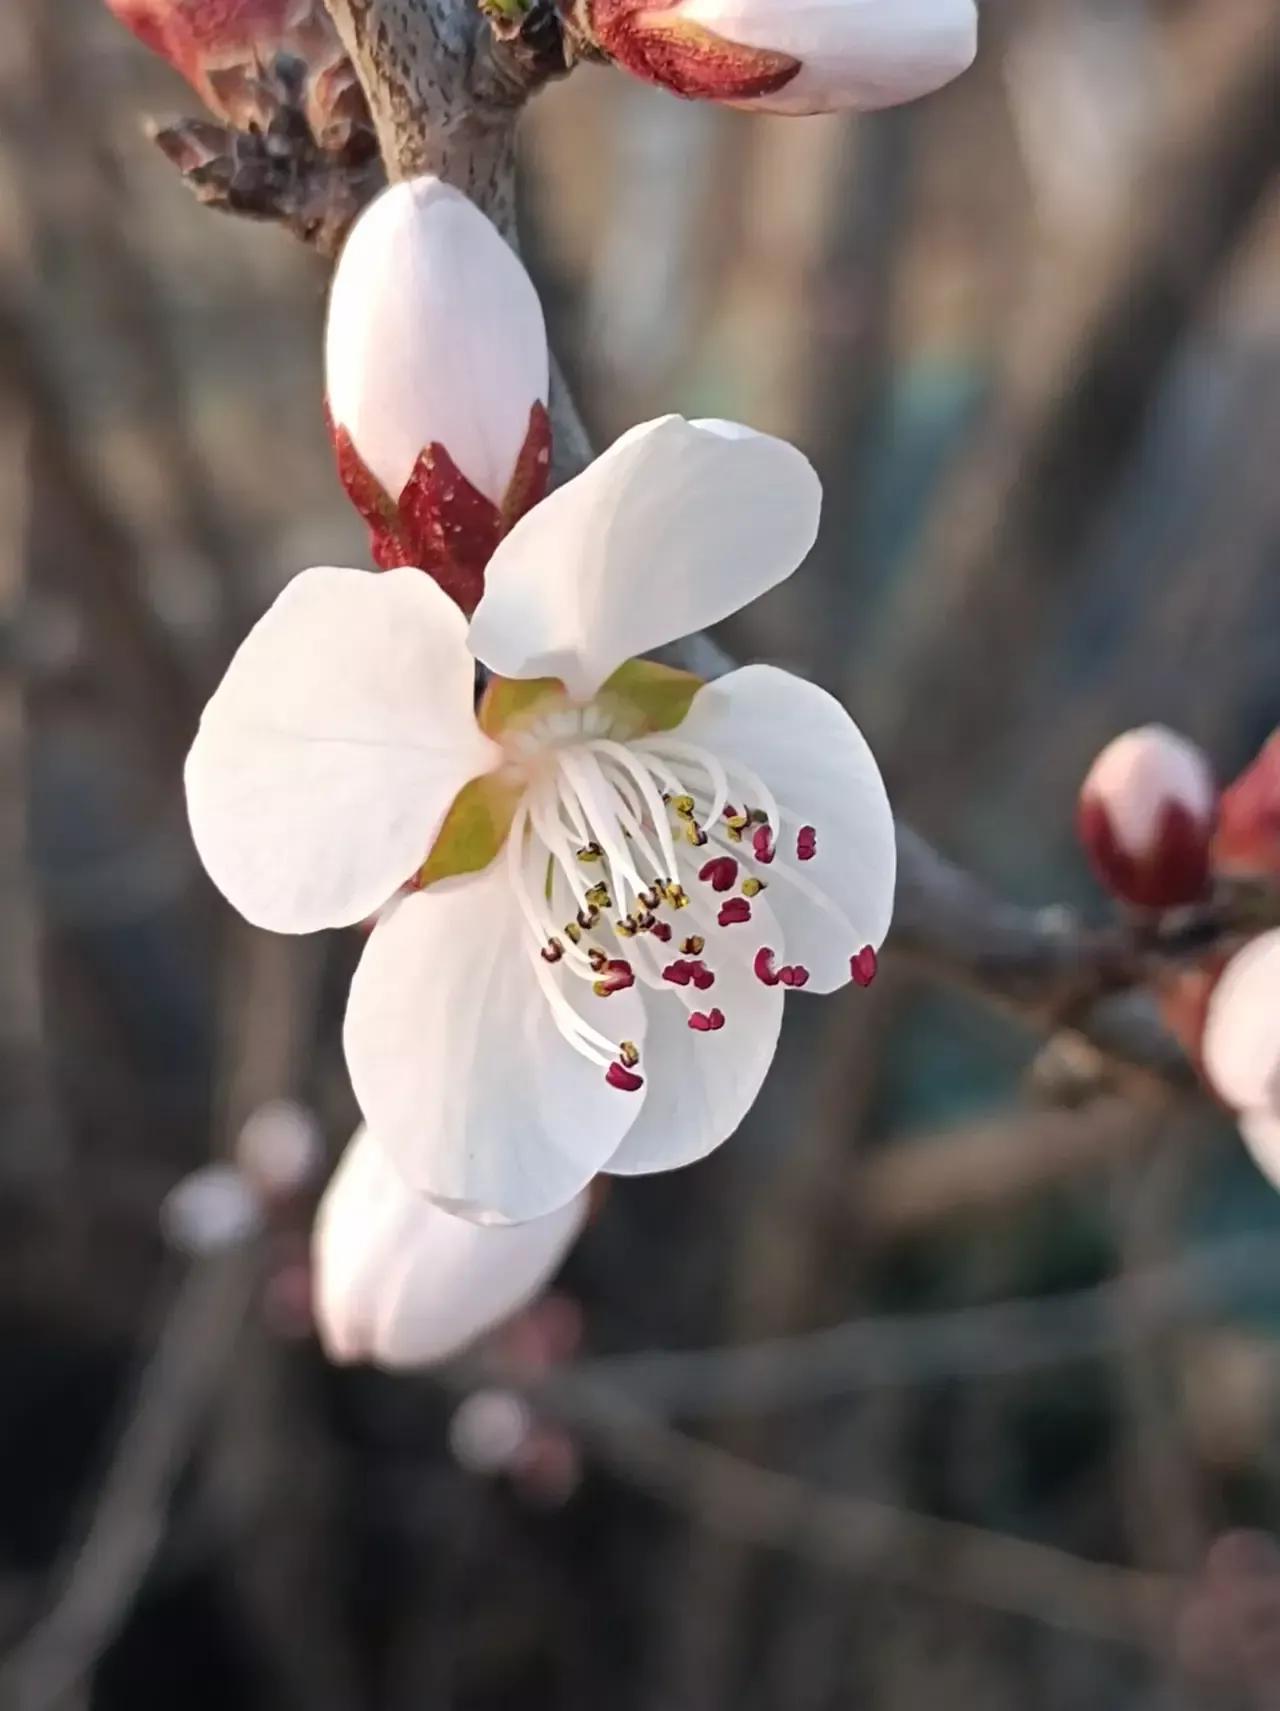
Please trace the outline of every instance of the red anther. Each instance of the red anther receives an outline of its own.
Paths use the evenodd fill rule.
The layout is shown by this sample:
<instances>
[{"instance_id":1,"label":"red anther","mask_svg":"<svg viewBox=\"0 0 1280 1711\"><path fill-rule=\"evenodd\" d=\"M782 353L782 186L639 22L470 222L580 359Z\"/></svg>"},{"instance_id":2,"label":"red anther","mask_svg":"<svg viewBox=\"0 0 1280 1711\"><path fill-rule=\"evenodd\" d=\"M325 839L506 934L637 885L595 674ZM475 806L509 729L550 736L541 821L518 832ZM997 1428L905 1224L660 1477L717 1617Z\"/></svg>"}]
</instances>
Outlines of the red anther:
<instances>
[{"instance_id":1,"label":"red anther","mask_svg":"<svg viewBox=\"0 0 1280 1711\"><path fill-rule=\"evenodd\" d=\"M798 989L806 986L810 978L810 971L801 965L793 965L784 967L778 971L778 977L782 984L790 988Z\"/></svg>"},{"instance_id":2,"label":"red anther","mask_svg":"<svg viewBox=\"0 0 1280 1711\"><path fill-rule=\"evenodd\" d=\"M703 1033L719 1031L725 1026L725 1017L721 1010L716 1008L707 1013L699 1012L692 1012L688 1019L688 1027L694 1031Z\"/></svg>"},{"instance_id":3,"label":"red anther","mask_svg":"<svg viewBox=\"0 0 1280 1711\"><path fill-rule=\"evenodd\" d=\"M689 971L690 980L697 990L704 991L714 985L716 977L713 971L707 968L702 961L692 961L686 965Z\"/></svg>"},{"instance_id":4,"label":"red anther","mask_svg":"<svg viewBox=\"0 0 1280 1711\"><path fill-rule=\"evenodd\" d=\"M768 825L762 825L756 830L752 838L752 844L756 859L762 864L767 865L773 862L775 853L772 830Z\"/></svg>"},{"instance_id":5,"label":"red anther","mask_svg":"<svg viewBox=\"0 0 1280 1711\"><path fill-rule=\"evenodd\" d=\"M745 898L735 897L725 902L721 907L718 916L718 922L721 927L745 923L751 920L751 905Z\"/></svg>"},{"instance_id":6,"label":"red anther","mask_svg":"<svg viewBox=\"0 0 1280 1711\"><path fill-rule=\"evenodd\" d=\"M607 996L629 989L635 985L635 976L631 965L625 960L618 959L605 962L601 971L601 978L594 983L594 989L599 996Z\"/></svg>"},{"instance_id":7,"label":"red anther","mask_svg":"<svg viewBox=\"0 0 1280 1711\"><path fill-rule=\"evenodd\" d=\"M753 969L757 979L767 986L777 986L781 978L781 974L775 967L775 953L769 947L762 947L756 954L753 964Z\"/></svg>"},{"instance_id":8,"label":"red anther","mask_svg":"<svg viewBox=\"0 0 1280 1711\"><path fill-rule=\"evenodd\" d=\"M678 960L669 965L662 971L663 979L678 986L688 986L693 980L692 968L689 962L682 960Z\"/></svg>"},{"instance_id":9,"label":"red anther","mask_svg":"<svg viewBox=\"0 0 1280 1711\"><path fill-rule=\"evenodd\" d=\"M873 947L866 945L850 960L850 968L853 981L860 987L865 988L871 985L876 976L878 968L878 957Z\"/></svg>"},{"instance_id":10,"label":"red anther","mask_svg":"<svg viewBox=\"0 0 1280 1711\"><path fill-rule=\"evenodd\" d=\"M802 826L797 834L796 847L796 853L798 861L808 861L814 858L817 846L816 829L811 826Z\"/></svg>"},{"instance_id":11,"label":"red anther","mask_svg":"<svg viewBox=\"0 0 1280 1711\"><path fill-rule=\"evenodd\" d=\"M736 807L731 804L726 804L722 812L722 817L727 820L740 818L739 811Z\"/></svg>"},{"instance_id":12,"label":"red anther","mask_svg":"<svg viewBox=\"0 0 1280 1711\"><path fill-rule=\"evenodd\" d=\"M635 1092L644 1086L644 1078L627 1069L620 1063L609 1064L605 1077L607 1084L620 1091Z\"/></svg>"},{"instance_id":13,"label":"red anther","mask_svg":"<svg viewBox=\"0 0 1280 1711\"><path fill-rule=\"evenodd\" d=\"M670 942L673 935L671 925L666 922L655 920L652 926L648 929L655 938L664 943Z\"/></svg>"},{"instance_id":14,"label":"red anther","mask_svg":"<svg viewBox=\"0 0 1280 1711\"><path fill-rule=\"evenodd\" d=\"M731 890L735 884L738 872L738 862L731 856L721 856L708 861L699 872L699 880L710 883L714 891L721 893Z\"/></svg>"}]
</instances>

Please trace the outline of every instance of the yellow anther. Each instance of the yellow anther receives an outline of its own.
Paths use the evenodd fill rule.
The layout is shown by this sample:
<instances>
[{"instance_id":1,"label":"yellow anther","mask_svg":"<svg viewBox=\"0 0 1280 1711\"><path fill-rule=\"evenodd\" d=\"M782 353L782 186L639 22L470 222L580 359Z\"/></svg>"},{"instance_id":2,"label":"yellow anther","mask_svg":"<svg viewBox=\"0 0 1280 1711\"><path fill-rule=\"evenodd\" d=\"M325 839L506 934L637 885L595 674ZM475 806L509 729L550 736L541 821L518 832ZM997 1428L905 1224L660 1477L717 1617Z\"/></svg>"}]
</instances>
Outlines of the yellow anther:
<instances>
[{"instance_id":1,"label":"yellow anther","mask_svg":"<svg viewBox=\"0 0 1280 1711\"><path fill-rule=\"evenodd\" d=\"M593 991L596 996L602 998L606 998L612 994L614 988L611 982L607 980L600 980L593 983Z\"/></svg>"},{"instance_id":2,"label":"yellow anther","mask_svg":"<svg viewBox=\"0 0 1280 1711\"><path fill-rule=\"evenodd\" d=\"M702 936L694 935L684 939L681 948L682 954L693 957L700 956L705 949L705 940Z\"/></svg>"},{"instance_id":3,"label":"yellow anther","mask_svg":"<svg viewBox=\"0 0 1280 1711\"><path fill-rule=\"evenodd\" d=\"M737 814L726 817L726 825L732 831L741 832L750 822L748 814Z\"/></svg>"},{"instance_id":4,"label":"yellow anther","mask_svg":"<svg viewBox=\"0 0 1280 1711\"><path fill-rule=\"evenodd\" d=\"M586 864L598 863L602 858L603 852L599 845L593 842L577 850L577 861Z\"/></svg>"},{"instance_id":5,"label":"yellow anther","mask_svg":"<svg viewBox=\"0 0 1280 1711\"><path fill-rule=\"evenodd\" d=\"M619 1052L620 1060L626 1068L633 1068L638 1064L640 1055L637 1047L633 1042L626 1040L620 1042Z\"/></svg>"},{"instance_id":6,"label":"yellow anther","mask_svg":"<svg viewBox=\"0 0 1280 1711\"><path fill-rule=\"evenodd\" d=\"M607 909L612 907L612 901L607 887L603 882L587 889L586 896L587 903L596 909Z\"/></svg>"},{"instance_id":7,"label":"yellow anther","mask_svg":"<svg viewBox=\"0 0 1280 1711\"><path fill-rule=\"evenodd\" d=\"M676 795L671 800L670 805L677 816L683 819L688 819L692 817L695 810L695 803L694 798L688 795Z\"/></svg>"},{"instance_id":8,"label":"yellow anther","mask_svg":"<svg viewBox=\"0 0 1280 1711\"><path fill-rule=\"evenodd\" d=\"M678 910L688 907L689 899L687 894L681 885L673 883L667 886L665 894L668 902L671 907Z\"/></svg>"},{"instance_id":9,"label":"yellow anther","mask_svg":"<svg viewBox=\"0 0 1280 1711\"><path fill-rule=\"evenodd\" d=\"M564 933L571 943L575 945L580 944L582 937L582 930L575 921L565 924Z\"/></svg>"},{"instance_id":10,"label":"yellow anther","mask_svg":"<svg viewBox=\"0 0 1280 1711\"><path fill-rule=\"evenodd\" d=\"M752 899L765 889L765 882L754 875L744 880L741 888L743 895Z\"/></svg>"},{"instance_id":11,"label":"yellow anther","mask_svg":"<svg viewBox=\"0 0 1280 1711\"><path fill-rule=\"evenodd\" d=\"M618 936L625 939L634 937L637 929L634 923L630 917L626 917L615 922L615 931Z\"/></svg>"}]
</instances>

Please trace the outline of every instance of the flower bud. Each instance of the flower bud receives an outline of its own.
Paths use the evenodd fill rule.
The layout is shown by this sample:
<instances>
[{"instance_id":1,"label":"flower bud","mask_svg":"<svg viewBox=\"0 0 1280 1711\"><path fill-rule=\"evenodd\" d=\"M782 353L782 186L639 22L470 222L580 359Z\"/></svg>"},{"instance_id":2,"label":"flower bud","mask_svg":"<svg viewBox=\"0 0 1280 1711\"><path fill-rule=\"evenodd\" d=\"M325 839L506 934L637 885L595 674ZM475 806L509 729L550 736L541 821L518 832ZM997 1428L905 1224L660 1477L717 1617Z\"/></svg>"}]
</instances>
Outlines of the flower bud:
<instances>
[{"instance_id":1,"label":"flower bud","mask_svg":"<svg viewBox=\"0 0 1280 1711\"><path fill-rule=\"evenodd\" d=\"M584 0L589 34L603 51L634 74L682 95L790 114L877 109L909 101L936 90L969 67L977 49L977 12L973 0L786 0Z\"/></svg>"},{"instance_id":2,"label":"flower bud","mask_svg":"<svg viewBox=\"0 0 1280 1711\"><path fill-rule=\"evenodd\" d=\"M1210 853L1216 806L1216 791L1208 760L1196 746L1163 726L1151 725L1122 734L1104 749L1094 763L1081 790L1077 818L1078 834L1100 881L1114 897L1139 908L1161 910L1195 902L1203 896L1208 885Z\"/></svg>"},{"instance_id":3,"label":"flower bud","mask_svg":"<svg viewBox=\"0 0 1280 1711\"><path fill-rule=\"evenodd\" d=\"M469 199L431 176L389 188L360 216L342 253L332 286L326 340L328 408L341 477L350 497L371 527L375 560L385 569L409 564L428 571L467 613L472 612L483 591L484 568L502 536L546 491L550 465L549 366L544 321L536 292L519 259Z\"/></svg>"},{"instance_id":4,"label":"flower bud","mask_svg":"<svg viewBox=\"0 0 1280 1711\"><path fill-rule=\"evenodd\" d=\"M342 1362L371 1362L391 1369L427 1366L449 1358L516 1313L545 1286L581 1229L588 1208L586 1193L546 1217L518 1225L481 1226L444 1211L408 1188L376 1139L362 1129L351 1142L320 1205L314 1236L315 1312L322 1340L332 1359Z\"/></svg>"},{"instance_id":5,"label":"flower bud","mask_svg":"<svg viewBox=\"0 0 1280 1711\"><path fill-rule=\"evenodd\" d=\"M1251 941L1228 962L1209 1000L1201 1053L1204 1072L1215 1093L1237 1113L1242 1136L1260 1168L1276 1186L1280 1186L1280 930L1273 930Z\"/></svg>"},{"instance_id":6,"label":"flower bud","mask_svg":"<svg viewBox=\"0 0 1280 1711\"><path fill-rule=\"evenodd\" d=\"M340 151L351 143L355 132L369 131L367 109L357 79L322 0L106 0L110 10L148 46L168 61L190 82L210 111L239 129L268 125L274 111L274 95L268 87L270 70L282 55L298 63L303 87L297 92L316 140L324 147Z\"/></svg>"},{"instance_id":7,"label":"flower bud","mask_svg":"<svg viewBox=\"0 0 1280 1711\"><path fill-rule=\"evenodd\" d=\"M1214 847L1215 868L1233 877L1280 880L1280 731L1275 732L1253 762L1222 795Z\"/></svg>"}]
</instances>

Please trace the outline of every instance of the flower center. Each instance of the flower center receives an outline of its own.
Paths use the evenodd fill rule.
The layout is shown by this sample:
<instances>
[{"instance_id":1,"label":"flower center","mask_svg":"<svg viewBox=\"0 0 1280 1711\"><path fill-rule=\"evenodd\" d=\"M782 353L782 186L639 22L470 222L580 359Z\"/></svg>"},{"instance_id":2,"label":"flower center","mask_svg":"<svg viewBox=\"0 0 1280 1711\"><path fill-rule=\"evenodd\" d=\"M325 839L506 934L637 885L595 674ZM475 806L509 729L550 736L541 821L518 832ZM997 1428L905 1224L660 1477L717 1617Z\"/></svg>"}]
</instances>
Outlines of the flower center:
<instances>
[{"instance_id":1,"label":"flower center","mask_svg":"<svg viewBox=\"0 0 1280 1711\"><path fill-rule=\"evenodd\" d=\"M817 833L784 813L757 775L663 731L621 742L606 709L558 707L505 740L527 783L510 829L506 851L511 881L528 929L527 949L561 1034L578 1053L601 1066L611 1086L633 1092L643 1085L635 1043L617 1044L589 1020L594 1006L639 985L666 1002L684 1004L690 1029L700 1036L718 1033L733 1021L705 997L715 986L726 955L746 960L764 985L803 986L809 971L777 965L773 949L736 954L728 938L753 918L753 902L776 878L814 895L814 889L779 852L785 829L797 862L816 854ZM565 975L584 983L573 1002Z\"/></svg>"}]
</instances>

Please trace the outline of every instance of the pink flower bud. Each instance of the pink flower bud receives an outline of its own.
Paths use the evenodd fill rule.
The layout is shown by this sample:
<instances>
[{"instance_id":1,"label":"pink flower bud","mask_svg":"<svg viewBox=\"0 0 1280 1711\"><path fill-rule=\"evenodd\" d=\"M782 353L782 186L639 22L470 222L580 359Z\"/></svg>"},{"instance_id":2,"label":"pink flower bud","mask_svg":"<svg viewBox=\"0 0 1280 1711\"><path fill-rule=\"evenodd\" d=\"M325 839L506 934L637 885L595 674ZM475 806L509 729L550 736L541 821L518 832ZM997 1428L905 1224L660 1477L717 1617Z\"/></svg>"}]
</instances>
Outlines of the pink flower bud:
<instances>
[{"instance_id":1,"label":"pink flower bud","mask_svg":"<svg viewBox=\"0 0 1280 1711\"><path fill-rule=\"evenodd\" d=\"M409 1189L376 1139L362 1129L350 1144L322 1201L313 1238L316 1321L329 1356L340 1362L371 1362L390 1368L427 1366L449 1358L519 1311L549 1280L583 1225L589 1200L585 1193L548 1216L518 1225L482 1226L445 1211Z\"/></svg>"},{"instance_id":2,"label":"pink flower bud","mask_svg":"<svg viewBox=\"0 0 1280 1711\"><path fill-rule=\"evenodd\" d=\"M952 80L971 65L977 46L977 13L973 0L786 0L587 0L590 33L607 54L634 74L683 95L793 114L877 109L916 99Z\"/></svg>"},{"instance_id":3,"label":"pink flower bud","mask_svg":"<svg viewBox=\"0 0 1280 1711\"><path fill-rule=\"evenodd\" d=\"M429 176L389 188L358 219L340 258L331 293L326 343L328 405L341 478L371 528L375 560L385 569L410 564L430 572L467 613L483 593L484 568L502 536L546 491L550 464L547 343L539 298L520 261L495 229L464 195Z\"/></svg>"},{"instance_id":4,"label":"pink flower bud","mask_svg":"<svg viewBox=\"0 0 1280 1711\"><path fill-rule=\"evenodd\" d=\"M1228 962L1214 988L1208 1004L1201 1050L1203 1073L1218 1096L1236 1111L1242 1135L1261 1170L1280 1187L1280 930L1273 930L1252 940Z\"/></svg>"},{"instance_id":5,"label":"pink flower bud","mask_svg":"<svg viewBox=\"0 0 1280 1711\"><path fill-rule=\"evenodd\" d=\"M1079 836L1100 881L1113 896L1136 907L1159 910L1195 902L1203 896L1208 885L1210 851L1216 808L1216 792L1208 760L1195 745L1162 726L1152 725L1122 734L1106 747L1095 761L1080 792L1077 823Z\"/></svg>"},{"instance_id":6,"label":"pink flower bud","mask_svg":"<svg viewBox=\"0 0 1280 1711\"><path fill-rule=\"evenodd\" d=\"M1224 874L1280 880L1280 731L1276 731L1253 762L1222 795L1214 847L1214 864Z\"/></svg>"},{"instance_id":7,"label":"pink flower bud","mask_svg":"<svg viewBox=\"0 0 1280 1711\"><path fill-rule=\"evenodd\" d=\"M322 0L106 0L110 10L154 51L166 59L190 82L211 111L239 128L246 128L261 92L253 85L281 54L299 61L305 75L303 97L313 133L321 145L344 147L353 125L367 121L363 95Z\"/></svg>"}]
</instances>

